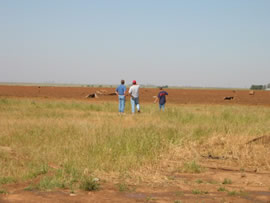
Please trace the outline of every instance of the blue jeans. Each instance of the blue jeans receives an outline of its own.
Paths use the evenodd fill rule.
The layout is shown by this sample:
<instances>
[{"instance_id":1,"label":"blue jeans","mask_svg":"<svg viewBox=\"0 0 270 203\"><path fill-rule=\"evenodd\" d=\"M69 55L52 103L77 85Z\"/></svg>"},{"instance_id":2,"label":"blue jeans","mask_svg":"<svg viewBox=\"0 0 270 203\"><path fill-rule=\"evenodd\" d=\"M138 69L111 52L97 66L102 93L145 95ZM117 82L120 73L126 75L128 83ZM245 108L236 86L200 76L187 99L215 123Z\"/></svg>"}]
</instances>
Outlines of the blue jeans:
<instances>
[{"instance_id":1,"label":"blue jeans","mask_svg":"<svg viewBox=\"0 0 270 203\"><path fill-rule=\"evenodd\" d=\"M123 114L125 107L125 95L120 95L118 96L119 100L119 112L122 112Z\"/></svg>"},{"instance_id":2,"label":"blue jeans","mask_svg":"<svg viewBox=\"0 0 270 203\"><path fill-rule=\"evenodd\" d=\"M159 104L159 108L161 111L161 108L164 112L165 108L165 103L163 104Z\"/></svg>"},{"instance_id":3,"label":"blue jeans","mask_svg":"<svg viewBox=\"0 0 270 203\"><path fill-rule=\"evenodd\" d=\"M133 113L135 113L135 106L136 106L138 111L140 111L139 98L138 97L136 98L131 98L130 102L131 101L132 114Z\"/></svg>"}]
</instances>

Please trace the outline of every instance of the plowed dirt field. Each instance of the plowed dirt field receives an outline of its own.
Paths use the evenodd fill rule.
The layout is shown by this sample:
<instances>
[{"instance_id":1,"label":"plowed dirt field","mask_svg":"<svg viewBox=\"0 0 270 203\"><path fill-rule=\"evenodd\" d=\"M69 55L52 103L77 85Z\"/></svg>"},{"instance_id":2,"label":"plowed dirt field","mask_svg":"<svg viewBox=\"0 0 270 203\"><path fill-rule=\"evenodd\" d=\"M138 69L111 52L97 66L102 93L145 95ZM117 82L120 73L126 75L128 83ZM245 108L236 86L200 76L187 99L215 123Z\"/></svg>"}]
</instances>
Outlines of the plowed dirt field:
<instances>
[{"instance_id":1,"label":"plowed dirt field","mask_svg":"<svg viewBox=\"0 0 270 203\"><path fill-rule=\"evenodd\" d=\"M254 105L270 105L270 91L254 91L254 94L250 95L250 90L223 90L201 89L165 89L169 93L168 102L176 104L231 104ZM23 97L30 97L53 98L58 98L81 99L91 99L97 101L117 101L117 96L107 94L114 93L115 88L99 88L77 87L61 87L33 86L6 86L2 85L0 88L0 96ZM140 102L153 102L154 100L153 96L157 95L160 89L144 88L140 88ZM98 96L98 98L86 98L87 95L96 93L97 92L102 92L103 94ZM225 97L233 97L233 100L224 100Z\"/></svg>"}]
</instances>

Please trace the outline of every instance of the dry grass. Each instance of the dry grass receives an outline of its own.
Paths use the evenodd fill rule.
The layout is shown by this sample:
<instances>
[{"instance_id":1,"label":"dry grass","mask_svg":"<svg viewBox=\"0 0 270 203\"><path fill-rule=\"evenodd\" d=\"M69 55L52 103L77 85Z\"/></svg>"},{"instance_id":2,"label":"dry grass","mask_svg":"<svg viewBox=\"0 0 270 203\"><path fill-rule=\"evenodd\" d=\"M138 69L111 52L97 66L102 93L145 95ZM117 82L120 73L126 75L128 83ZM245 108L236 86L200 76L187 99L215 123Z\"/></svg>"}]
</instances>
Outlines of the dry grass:
<instances>
[{"instance_id":1,"label":"dry grass","mask_svg":"<svg viewBox=\"0 0 270 203\"><path fill-rule=\"evenodd\" d=\"M19 99L1 98L0 103L0 148L0 181L5 183L40 178L39 184L35 187L43 189L58 187L69 188L79 188L81 183L90 177L95 177L116 182L127 181L138 182L142 181L151 182L160 182L166 180L166 174L175 171L185 171L190 172L199 170L199 163L204 159L201 155L208 155L225 158L220 160L223 164L240 166L241 168L252 167L269 170L270 156L269 147L256 143L248 145L245 144L253 138L270 133L270 108L262 107L206 105L168 105L166 112L159 112L157 106L142 104L142 114L133 116L128 113L125 116L119 116L117 112L117 103L89 103L85 101L25 99ZM130 109L129 103L126 109L129 113Z\"/></svg>"}]
</instances>

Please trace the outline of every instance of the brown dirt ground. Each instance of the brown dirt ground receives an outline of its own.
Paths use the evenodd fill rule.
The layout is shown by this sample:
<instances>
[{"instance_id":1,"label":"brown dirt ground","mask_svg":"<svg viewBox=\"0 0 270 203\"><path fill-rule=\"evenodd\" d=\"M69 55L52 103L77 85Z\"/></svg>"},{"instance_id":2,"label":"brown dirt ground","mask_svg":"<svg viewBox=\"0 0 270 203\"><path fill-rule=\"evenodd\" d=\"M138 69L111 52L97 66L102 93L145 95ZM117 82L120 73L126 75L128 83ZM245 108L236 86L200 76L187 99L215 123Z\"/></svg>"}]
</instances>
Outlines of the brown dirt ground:
<instances>
[{"instance_id":1,"label":"brown dirt ground","mask_svg":"<svg viewBox=\"0 0 270 203\"><path fill-rule=\"evenodd\" d=\"M270 202L270 173L250 172L233 171L216 169L209 169L204 172L196 174L186 173L173 173L167 183L163 183L159 185L150 185L147 183L134 186L130 185L128 190L120 192L116 185L108 183L102 183L101 190L92 192L76 191L72 195L69 190L39 191L26 191L23 189L30 184L28 183L12 184L4 186L9 193L0 195L0 202L6 203L13 202L42 202L46 203L53 202L95 202L99 203L122 202L155 202L159 203L172 202L225 202L252 202L265 203ZM231 180L232 184L222 184L225 178ZM219 190L224 189L224 191Z\"/></svg>"},{"instance_id":2,"label":"brown dirt ground","mask_svg":"<svg viewBox=\"0 0 270 203\"><path fill-rule=\"evenodd\" d=\"M120 192L116 185L109 183L102 183L100 191L91 192L75 191L75 194L70 194L70 190L38 191L25 191L24 189L30 183L20 183L4 185L4 188L9 194L0 194L0 202L73 202L95 202L99 203L108 202L179 202L255 202L270 203L270 172L260 172L256 171L244 172L235 168L229 169L210 167L202 172L197 174L185 173L176 173L168 174L168 181L159 185L147 183L138 185L130 185L128 190ZM270 106L270 91L255 91L255 95L249 95L249 90L208 90L174 89L167 89L169 96L169 102L177 104L227 104L256 105L263 105ZM97 88L75 87L55 87L33 86L4 86L3 84L0 88L0 97L30 97L53 98L76 99L88 100L84 97L89 94L94 93L98 90L105 90L109 93L114 92L114 88ZM159 89L150 89L146 88L141 90L141 102L153 102L153 96L157 95ZM117 96L102 96L96 99L87 99L95 101L117 101ZM204 166L211 165L219 165L218 161L213 160L210 162L205 159ZM230 179L232 184L222 184L225 178ZM225 101L223 97L233 96L234 100Z\"/></svg>"},{"instance_id":3,"label":"brown dirt ground","mask_svg":"<svg viewBox=\"0 0 270 203\"><path fill-rule=\"evenodd\" d=\"M254 91L255 95L250 95L248 90L222 90L200 89L165 89L169 94L168 98L170 103L181 104L230 104L253 105L265 105L270 106L270 91ZM104 90L108 93L113 93L115 90L115 88L100 88L78 87L58 87L50 86L52 87L42 86L10 86L0 85L0 97L30 97L53 98L86 99L85 97L89 94ZM157 95L159 91L157 88L141 88L140 93L140 98L141 102L153 102L154 100L153 96ZM87 100L102 101L117 101L117 96L107 96L103 95L96 99L89 99ZM234 100L224 100L224 97L234 97Z\"/></svg>"}]
</instances>

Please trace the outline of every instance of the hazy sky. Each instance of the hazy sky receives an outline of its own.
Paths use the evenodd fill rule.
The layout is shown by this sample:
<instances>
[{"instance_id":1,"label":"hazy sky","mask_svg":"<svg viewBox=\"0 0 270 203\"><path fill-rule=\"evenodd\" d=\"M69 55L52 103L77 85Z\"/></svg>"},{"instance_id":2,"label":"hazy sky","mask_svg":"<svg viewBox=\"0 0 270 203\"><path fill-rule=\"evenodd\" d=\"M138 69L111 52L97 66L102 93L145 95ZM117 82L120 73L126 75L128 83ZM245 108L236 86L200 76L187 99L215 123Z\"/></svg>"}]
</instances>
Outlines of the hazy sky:
<instances>
[{"instance_id":1,"label":"hazy sky","mask_svg":"<svg viewBox=\"0 0 270 203\"><path fill-rule=\"evenodd\" d=\"M248 87L252 84L265 84L270 83L270 0L107 0L0 0L0 82L46 82L92 84L117 84L124 78L128 84L134 79L141 84L217 87Z\"/></svg>"}]
</instances>

